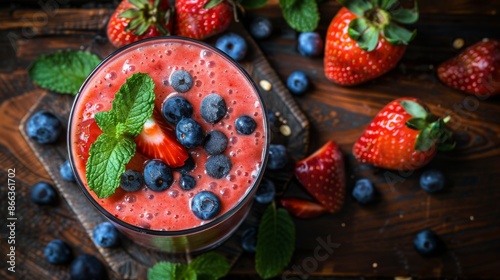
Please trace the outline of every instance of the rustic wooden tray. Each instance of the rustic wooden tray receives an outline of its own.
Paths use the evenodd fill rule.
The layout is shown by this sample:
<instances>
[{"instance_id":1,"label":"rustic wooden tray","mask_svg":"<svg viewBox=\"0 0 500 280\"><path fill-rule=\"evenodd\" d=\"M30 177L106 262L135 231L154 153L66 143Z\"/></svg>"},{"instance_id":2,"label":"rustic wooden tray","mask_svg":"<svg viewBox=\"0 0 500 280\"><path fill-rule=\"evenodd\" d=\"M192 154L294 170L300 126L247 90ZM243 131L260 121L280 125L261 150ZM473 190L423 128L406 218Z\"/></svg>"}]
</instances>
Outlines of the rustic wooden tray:
<instances>
[{"instance_id":1,"label":"rustic wooden tray","mask_svg":"<svg viewBox=\"0 0 500 280\"><path fill-rule=\"evenodd\" d=\"M267 111L276 117L276 121L271 124L272 143L280 143L286 145L291 159L291 163L305 156L308 147L309 123L297 106L289 93L266 59L256 43L240 24L235 24L230 27L231 31L236 32L244 36L249 45L248 53L242 64L258 86ZM66 130L73 99L71 96L48 93L41 98L27 113L20 125L20 129L27 142L39 158L53 179L60 194L68 203L90 236L94 227L105 219L82 194L78 184L64 181L59 174L59 167L68 157L65 134L55 145L39 145L27 136L25 130L26 121L33 113L43 109L53 112L60 118ZM124 238L120 246L116 248L98 248L110 267L114 271L124 279L142 279L146 277L147 269L159 261L164 260L184 262L193 256L185 256L173 255L143 248L135 244L130 240ZM263 206L256 203L247 219L234 236L215 250L224 255L232 264L236 261L242 252L239 243L239 237L243 228L250 225L256 225L258 218L262 212ZM266 171L264 176L273 180L277 187L278 195L283 193L292 175L292 163L283 170L279 171ZM114 50L110 44L94 44L90 50L103 58ZM267 83L272 87L261 86Z\"/></svg>"}]
</instances>

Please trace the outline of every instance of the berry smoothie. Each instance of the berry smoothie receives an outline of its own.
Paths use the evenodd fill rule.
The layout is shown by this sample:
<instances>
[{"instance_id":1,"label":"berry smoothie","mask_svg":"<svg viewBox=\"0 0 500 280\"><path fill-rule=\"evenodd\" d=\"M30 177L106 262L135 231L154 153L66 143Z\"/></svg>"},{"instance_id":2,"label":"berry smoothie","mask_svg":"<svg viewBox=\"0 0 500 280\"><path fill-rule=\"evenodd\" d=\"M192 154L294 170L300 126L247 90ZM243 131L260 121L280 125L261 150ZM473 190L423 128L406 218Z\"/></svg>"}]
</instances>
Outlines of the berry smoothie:
<instances>
[{"instance_id":1,"label":"berry smoothie","mask_svg":"<svg viewBox=\"0 0 500 280\"><path fill-rule=\"evenodd\" d=\"M221 52L200 42L173 37L164 37L132 44L106 58L87 79L74 103L70 118L69 147L73 168L83 191L98 209L128 235L144 245L169 251L184 250L196 250L208 247L228 236L246 215L266 164L269 141L265 109L254 84L244 70ZM148 150L141 146L155 142L143 134L142 140L136 140L137 152L126 166L128 178L140 177L137 190L119 186L113 194L105 198L100 198L88 187L86 177L86 165L89 155L89 148L101 132L94 119L96 113L110 110L116 93L129 77L136 73L148 73L154 82L155 106L153 116L165 131L177 136L176 140L185 152L188 159L174 167L141 151ZM159 165L169 170L172 178L168 185L150 185L157 181L149 170ZM195 207L204 207L204 199L215 199L217 208L206 217L196 211ZM165 248L172 240L163 242L157 236L170 238L182 235L182 243L190 248ZM202 241L203 237L195 235L201 231L208 241ZM191 131L193 125L199 129L195 134ZM145 239L142 233L156 237ZM146 123L145 128L152 124Z\"/></svg>"}]
</instances>

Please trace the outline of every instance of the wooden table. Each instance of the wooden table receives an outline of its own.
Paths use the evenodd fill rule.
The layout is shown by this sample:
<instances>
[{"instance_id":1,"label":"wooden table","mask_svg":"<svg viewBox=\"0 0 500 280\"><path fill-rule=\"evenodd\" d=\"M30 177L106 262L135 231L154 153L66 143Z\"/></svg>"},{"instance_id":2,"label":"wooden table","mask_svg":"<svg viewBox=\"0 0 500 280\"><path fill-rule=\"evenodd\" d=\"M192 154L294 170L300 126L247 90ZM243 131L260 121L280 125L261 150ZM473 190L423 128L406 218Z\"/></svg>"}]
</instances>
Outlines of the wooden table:
<instances>
[{"instance_id":1,"label":"wooden table","mask_svg":"<svg viewBox=\"0 0 500 280\"><path fill-rule=\"evenodd\" d=\"M296 220L297 232L296 252L284 276L300 273L304 276L325 277L389 277L402 276L464 278L498 278L500 274L500 129L500 98L480 100L444 86L436 77L435 69L438 64L461 50L453 48L453 41L462 38L467 46L485 37L500 38L500 1L440 1L420 0L421 17L417 24L418 34L397 68L375 81L356 87L340 87L328 81L323 74L322 59L301 57L296 50L297 33L290 29L281 17L279 7L274 1L261 9L250 11L249 15L262 14L270 17L276 28L273 37L258 43L282 81L295 69L305 70L314 87L304 96L294 98L310 122L310 153L329 140L335 140L347 156L349 191L354 180L361 177L370 177L381 194L381 201L372 207L360 207L349 196L341 213L310 220ZM110 8L76 9L83 1L70 1L70 8L59 6L42 6L34 1L18 1L19 6L4 7L0 12L0 145L1 217L4 222L7 212L7 193L6 184L10 169L15 169L16 189L16 274L8 273L6 263L8 229L3 224L1 230L1 279L68 279L68 267L50 265L44 259L42 251L46 243L55 238L63 239L71 245L75 254L90 253L102 258L64 199L54 208L34 208L29 198L29 187L42 180L51 182L51 178L25 141L19 129L20 122L32 105L48 93L32 84L25 71L35 57L68 46L76 48L102 42L105 19L96 25L65 28L64 21L85 15L106 19L110 12ZM421 190L417 184L420 171L401 173L373 168L357 163L351 153L352 146L370 120L386 103L400 96L413 96L423 99L435 114L450 114L458 145L454 151L438 155L426 168L439 168L450 178L451 185L442 193L430 195ZM448 250L440 257L424 259L411 248L414 234L425 227L435 230L446 243ZM243 254L233 267L228 278L257 279L252 255ZM324 35L329 22L340 6L330 1L320 5L321 19L318 31ZM307 196L296 182L292 181L285 195ZM110 269L110 277L114 279L119 277ZM22 8L24 4L31 4L28 9Z\"/></svg>"}]
</instances>

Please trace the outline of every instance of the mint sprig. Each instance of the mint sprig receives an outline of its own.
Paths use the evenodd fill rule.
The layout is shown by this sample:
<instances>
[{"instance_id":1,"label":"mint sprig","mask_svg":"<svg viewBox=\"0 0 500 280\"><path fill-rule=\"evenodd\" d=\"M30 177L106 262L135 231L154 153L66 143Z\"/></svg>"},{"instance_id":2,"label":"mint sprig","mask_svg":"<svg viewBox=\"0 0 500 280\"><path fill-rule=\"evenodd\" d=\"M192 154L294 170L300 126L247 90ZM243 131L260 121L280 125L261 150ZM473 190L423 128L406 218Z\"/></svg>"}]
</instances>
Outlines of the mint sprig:
<instances>
[{"instance_id":1,"label":"mint sprig","mask_svg":"<svg viewBox=\"0 0 500 280\"><path fill-rule=\"evenodd\" d=\"M144 124L151 116L153 112L155 95L154 90L154 82L148 74L142 73L136 73L127 79L125 84L122 85L113 100L112 109L106 112L100 112L95 114L95 120L99 127L103 132L90 147L89 152L89 157L86 164L86 177L89 188L96 193L99 198L106 198L113 194L119 186L121 176L125 170L125 166L135 154L136 146L134 139L141 131Z\"/></svg>"},{"instance_id":2,"label":"mint sprig","mask_svg":"<svg viewBox=\"0 0 500 280\"><path fill-rule=\"evenodd\" d=\"M283 208L277 208L273 202L268 206L263 215L260 222L257 237L257 242L255 259L256 263L256 269L258 273L262 278L266 279L274 277L281 273L284 268L290 262L295 246L295 226L288 212Z\"/></svg>"},{"instance_id":3,"label":"mint sprig","mask_svg":"<svg viewBox=\"0 0 500 280\"><path fill-rule=\"evenodd\" d=\"M78 93L79 89L87 77L100 62L100 58L93 54L85 51L75 50L65 50L63 51L59 51L52 54L39 56L35 60L28 71L30 77L34 83L41 87L58 93L75 95Z\"/></svg>"},{"instance_id":4,"label":"mint sprig","mask_svg":"<svg viewBox=\"0 0 500 280\"><path fill-rule=\"evenodd\" d=\"M229 272L230 266L224 256L214 252L208 252L197 257L188 264L165 262L160 262L156 264L148 270L148 280L161 280L166 279L179 280L190 279L211 280L215 280L224 277Z\"/></svg>"}]
</instances>

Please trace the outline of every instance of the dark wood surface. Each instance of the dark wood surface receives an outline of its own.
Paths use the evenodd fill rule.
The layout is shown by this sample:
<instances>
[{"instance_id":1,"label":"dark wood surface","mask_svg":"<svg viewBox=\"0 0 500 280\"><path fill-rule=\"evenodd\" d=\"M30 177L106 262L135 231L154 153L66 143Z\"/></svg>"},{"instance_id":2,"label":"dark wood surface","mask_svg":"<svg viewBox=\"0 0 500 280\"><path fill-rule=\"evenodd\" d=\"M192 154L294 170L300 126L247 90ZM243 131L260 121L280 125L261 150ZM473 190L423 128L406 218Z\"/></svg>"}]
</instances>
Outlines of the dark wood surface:
<instances>
[{"instance_id":1,"label":"dark wood surface","mask_svg":"<svg viewBox=\"0 0 500 280\"><path fill-rule=\"evenodd\" d=\"M361 86L347 88L334 85L323 76L322 59L301 57L296 50L296 33L287 27L276 4L272 3L261 9L250 11L247 15L263 14L270 17L276 28L272 38L257 42L282 81L295 69L305 70L314 85L307 95L294 99L310 123L310 153L332 138L339 143L347 159L349 190L355 178L368 177L374 182L381 195L381 201L370 207L361 207L348 198L342 212L311 220L296 220L297 232L296 252L284 276L299 272L316 277L393 277L398 276L464 278L498 278L500 274L500 163L500 98L479 100L444 86L436 78L435 69L438 64L459 52L451 45L456 38L463 38L466 47L485 37L500 39L500 1L418 1L422 16L417 24L418 34L396 69L376 80ZM28 110L49 94L33 85L25 74L30 62L38 55L69 46L86 49L109 50L102 31L110 9L82 9L28 10L13 5L14 9L0 9L0 181L7 182L9 169L16 168L16 274L8 273L6 263L8 229L3 225L0 231L2 261L0 279L68 279L68 267L53 266L44 261L42 249L53 238L60 238L71 244L74 254L90 253L107 262L93 243L68 202L61 196L57 207L35 207L29 200L29 187L41 180L54 181L18 129ZM383 170L359 164L352 158L351 147L370 120L386 103L400 96L413 96L423 99L435 114L450 114L458 145L455 151L438 155L426 168L437 168L443 170L451 182L445 192L431 196L419 189L417 182L420 171L405 173ZM415 233L424 228L434 229L446 243L448 250L440 257L424 259L413 250L411 242ZM252 254L243 254L233 266L230 277L256 279ZM321 5L321 20L318 31L324 35L329 22L340 6L330 1ZM293 179L285 194L308 197ZM6 188L0 188L2 221L7 214ZM83 24L75 29L72 23L81 22L82 13L94 24ZM120 275L109 268L111 279L120 279ZM330 251L321 246L331 242Z\"/></svg>"}]
</instances>

